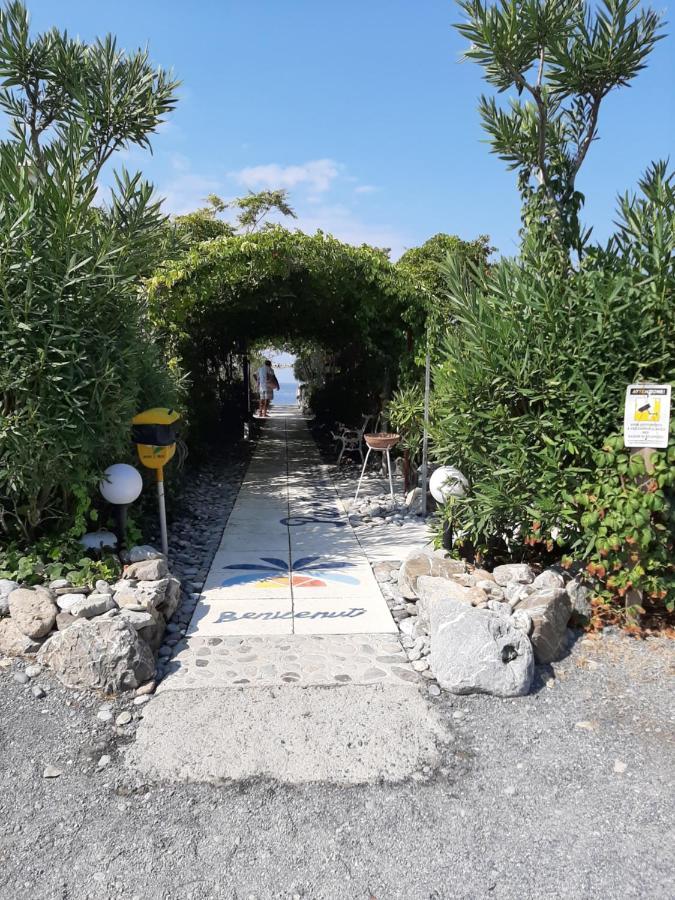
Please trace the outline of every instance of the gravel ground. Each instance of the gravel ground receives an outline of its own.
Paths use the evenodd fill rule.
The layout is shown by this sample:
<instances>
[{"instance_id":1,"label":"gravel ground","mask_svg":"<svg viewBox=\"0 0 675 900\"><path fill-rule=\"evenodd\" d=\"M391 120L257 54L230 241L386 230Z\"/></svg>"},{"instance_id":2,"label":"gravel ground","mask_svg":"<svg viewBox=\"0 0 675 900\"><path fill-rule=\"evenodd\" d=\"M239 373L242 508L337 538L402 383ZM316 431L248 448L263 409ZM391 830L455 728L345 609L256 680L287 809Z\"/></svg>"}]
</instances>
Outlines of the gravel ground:
<instances>
[{"instance_id":1,"label":"gravel ground","mask_svg":"<svg viewBox=\"0 0 675 900\"><path fill-rule=\"evenodd\" d=\"M23 663L0 668L0 898L28 898L126 898L180 900L187 898L406 898L671 898L673 861L672 818L672 644L657 638L641 643L612 634L598 641L580 640L563 662L539 670L534 694L513 701L485 697L441 698L438 702L451 727L451 746L437 772L399 784L345 787L323 784L298 787L258 780L217 785L140 784L122 770L121 755L134 734L137 720L119 727L114 721L122 710L142 717L144 707L119 699L97 719L104 700L64 691L44 672L25 686L14 680ZM48 765L62 771L59 777L44 778ZM47 696L36 700L31 691L41 685Z\"/></svg>"}]
</instances>

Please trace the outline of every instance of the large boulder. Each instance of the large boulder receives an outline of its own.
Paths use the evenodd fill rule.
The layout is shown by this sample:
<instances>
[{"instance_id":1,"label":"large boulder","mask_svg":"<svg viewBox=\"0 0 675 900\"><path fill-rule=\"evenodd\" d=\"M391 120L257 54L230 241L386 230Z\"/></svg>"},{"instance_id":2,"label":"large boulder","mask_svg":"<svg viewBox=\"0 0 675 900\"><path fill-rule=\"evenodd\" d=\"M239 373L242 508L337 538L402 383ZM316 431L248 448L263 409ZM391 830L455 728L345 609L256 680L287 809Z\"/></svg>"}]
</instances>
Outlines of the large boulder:
<instances>
[{"instance_id":1,"label":"large boulder","mask_svg":"<svg viewBox=\"0 0 675 900\"><path fill-rule=\"evenodd\" d=\"M400 591L405 599L417 599L416 587L417 579L422 576L430 576L446 578L450 578L455 574L462 574L466 572L466 565L462 560L446 559L427 550L414 550L408 556L399 570L398 585Z\"/></svg>"},{"instance_id":2,"label":"large boulder","mask_svg":"<svg viewBox=\"0 0 675 900\"><path fill-rule=\"evenodd\" d=\"M165 578L168 574L168 566L166 560L162 557L140 561L130 565L124 570L123 579L135 579L139 581L156 581Z\"/></svg>"},{"instance_id":3,"label":"large boulder","mask_svg":"<svg viewBox=\"0 0 675 900\"><path fill-rule=\"evenodd\" d=\"M7 579L0 579L0 617L7 616L9 615L9 595L15 590L19 588L19 584L17 582Z\"/></svg>"},{"instance_id":4,"label":"large boulder","mask_svg":"<svg viewBox=\"0 0 675 900\"><path fill-rule=\"evenodd\" d=\"M509 616L486 609L477 609L464 602L450 600L433 605L431 613L431 670L441 687L455 694L486 693L502 697L522 696L529 691L534 673L534 659L532 647L527 636L513 625Z\"/></svg>"},{"instance_id":5,"label":"large boulder","mask_svg":"<svg viewBox=\"0 0 675 900\"><path fill-rule=\"evenodd\" d=\"M80 619L68 628L53 635L40 651L38 657L39 662L51 668L66 687L96 689L109 694L136 688L154 676L155 666L153 656L149 647L138 635L134 627L120 617L109 617L105 616L90 620Z\"/></svg>"},{"instance_id":6,"label":"large boulder","mask_svg":"<svg viewBox=\"0 0 675 900\"><path fill-rule=\"evenodd\" d=\"M41 643L30 638L21 632L15 623L12 618L2 618L0 621L0 656L4 655L12 657L19 656L33 655L37 653L42 645Z\"/></svg>"},{"instance_id":7,"label":"large boulder","mask_svg":"<svg viewBox=\"0 0 675 900\"><path fill-rule=\"evenodd\" d=\"M47 589L40 587L30 589L20 588L9 594L9 608L12 619L19 630L25 635L33 640L38 640L46 636L55 625L58 609Z\"/></svg>"},{"instance_id":8,"label":"large boulder","mask_svg":"<svg viewBox=\"0 0 675 900\"><path fill-rule=\"evenodd\" d=\"M492 574L494 579L498 585L505 586L511 582L517 582L521 584L529 584L533 582L534 578L534 573L528 564L521 563L514 563L510 564L506 564L495 567Z\"/></svg>"},{"instance_id":9,"label":"large boulder","mask_svg":"<svg viewBox=\"0 0 675 900\"><path fill-rule=\"evenodd\" d=\"M572 611L572 603L566 589L552 588L533 592L518 603L517 610L526 610L532 619L532 630L530 636L537 663L544 664L560 659L567 648L567 627Z\"/></svg>"},{"instance_id":10,"label":"large boulder","mask_svg":"<svg viewBox=\"0 0 675 900\"><path fill-rule=\"evenodd\" d=\"M447 600L453 600L471 605L475 605L487 603L488 595L478 587L466 587L453 580L434 576L422 576L417 579L416 588L418 595L417 607L418 619L417 626L418 632L430 633L431 611L434 605L438 603L443 603Z\"/></svg>"}]
</instances>

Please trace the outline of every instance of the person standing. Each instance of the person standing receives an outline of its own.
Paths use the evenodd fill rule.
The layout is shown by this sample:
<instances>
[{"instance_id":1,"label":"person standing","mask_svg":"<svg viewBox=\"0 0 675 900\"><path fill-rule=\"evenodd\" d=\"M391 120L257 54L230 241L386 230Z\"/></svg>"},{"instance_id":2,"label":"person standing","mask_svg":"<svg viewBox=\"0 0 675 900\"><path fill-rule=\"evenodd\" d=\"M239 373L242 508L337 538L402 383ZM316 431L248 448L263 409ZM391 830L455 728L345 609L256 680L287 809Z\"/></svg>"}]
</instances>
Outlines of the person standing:
<instances>
[{"instance_id":1,"label":"person standing","mask_svg":"<svg viewBox=\"0 0 675 900\"><path fill-rule=\"evenodd\" d=\"M263 365L259 369L257 375L258 387L260 399L259 413L259 417L269 417L269 405L273 398L274 390L279 390L279 384L275 374L270 360L265 360Z\"/></svg>"}]
</instances>

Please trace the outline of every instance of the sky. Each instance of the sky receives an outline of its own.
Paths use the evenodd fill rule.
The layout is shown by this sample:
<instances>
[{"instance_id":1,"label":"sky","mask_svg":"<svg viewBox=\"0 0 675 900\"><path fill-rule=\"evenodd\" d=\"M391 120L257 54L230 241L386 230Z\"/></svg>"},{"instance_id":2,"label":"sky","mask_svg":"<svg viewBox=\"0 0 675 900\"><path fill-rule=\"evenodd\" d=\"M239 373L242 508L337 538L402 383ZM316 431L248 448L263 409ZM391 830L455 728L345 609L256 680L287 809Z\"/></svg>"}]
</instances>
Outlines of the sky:
<instances>
[{"instance_id":1,"label":"sky","mask_svg":"<svg viewBox=\"0 0 675 900\"><path fill-rule=\"evenodd\" d=\"M199 207L210 192L228 199L253 190L287 188L298 215L296 226L311 233L318 227L345 241L390 247L394 257L441 231L469 240L486 233L501 254L513 255L518 247L519 203L514 176L485 144L476 103L485 86L478 65L459 61L466 43L451 26L461 18L458 6L447 0L137 0L27 0L35 31L57 25L86 40L112 31L127 50L148 45L153 63L172 69L181 82L179 106L152 141L153 152L127 152L119 163L144 172L165 199L166 212L183 213ZM587 195L584 219L601 242L613 231L617 194L633 189L651 160L675 155L675 23L632 86L612 93L605 101L600 118L600 140L593 145L577 186Z\"/></svg>"}]
</instances>

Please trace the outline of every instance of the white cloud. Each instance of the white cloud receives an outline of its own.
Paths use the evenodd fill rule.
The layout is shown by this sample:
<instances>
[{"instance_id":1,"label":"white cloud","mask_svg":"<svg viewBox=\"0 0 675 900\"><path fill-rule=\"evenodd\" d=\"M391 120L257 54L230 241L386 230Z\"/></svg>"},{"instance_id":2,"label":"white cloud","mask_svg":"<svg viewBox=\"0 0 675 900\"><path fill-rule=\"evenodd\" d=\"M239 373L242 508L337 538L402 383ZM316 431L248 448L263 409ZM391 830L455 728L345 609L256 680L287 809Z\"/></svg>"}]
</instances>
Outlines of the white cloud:
<instances>
[{"instance_id":1,"label":"white cloud","mask_svg":"<svg viewBox=\"0 0 675 900\"><path fill-rule=\"evenodd\" d=\"M277 163L244 168L229 174L241 184L250 189L269 189L273 190L284 188L291 190L300 186L305 186L311 196L317 196L328 191L339 174L342 166L330 159L319 159L296 165L283 166Z\"/></svg>"},{"instance_id":2,"label":"white cloud","mask_svg":"<svg viewBox=\"0 0 675 900\"><path fill-rule=\"evenodd\" d=\"M341 205L327 205L312 209L307 215L300 211L297 220L292 225L308 233L314 233L318 228L347 243L358 245L364 243L377 247L386 247L391 249L391 259L397 259L414 241L391 226L383 223L370 223L360 220L348 207Z\"/></svg>"},{"instance_id":3,"label":"white cloud","mask_svg":"<svg viewBox=\"0 0 675 900\"><path fill-rule=\"evenodd\" d=\"M355 193L362 194L369 194L377 192L379 188L373 185L365 184L364 185L360 185L355 188Z\"/></svg>"},{"instance_id":4,"label":"white cloud","mask_svg":"<svg viewBox=\"0 0 675 900\"><path fill-rule=\"evenodd\" d=\"M223 186L217 179L185 171L179 170L179 174L174 178L156 188L156 195L164 199L163 212L173 215L182 215L204 206L207 195L218 192Z\"/></svg>"}]
</instances>

